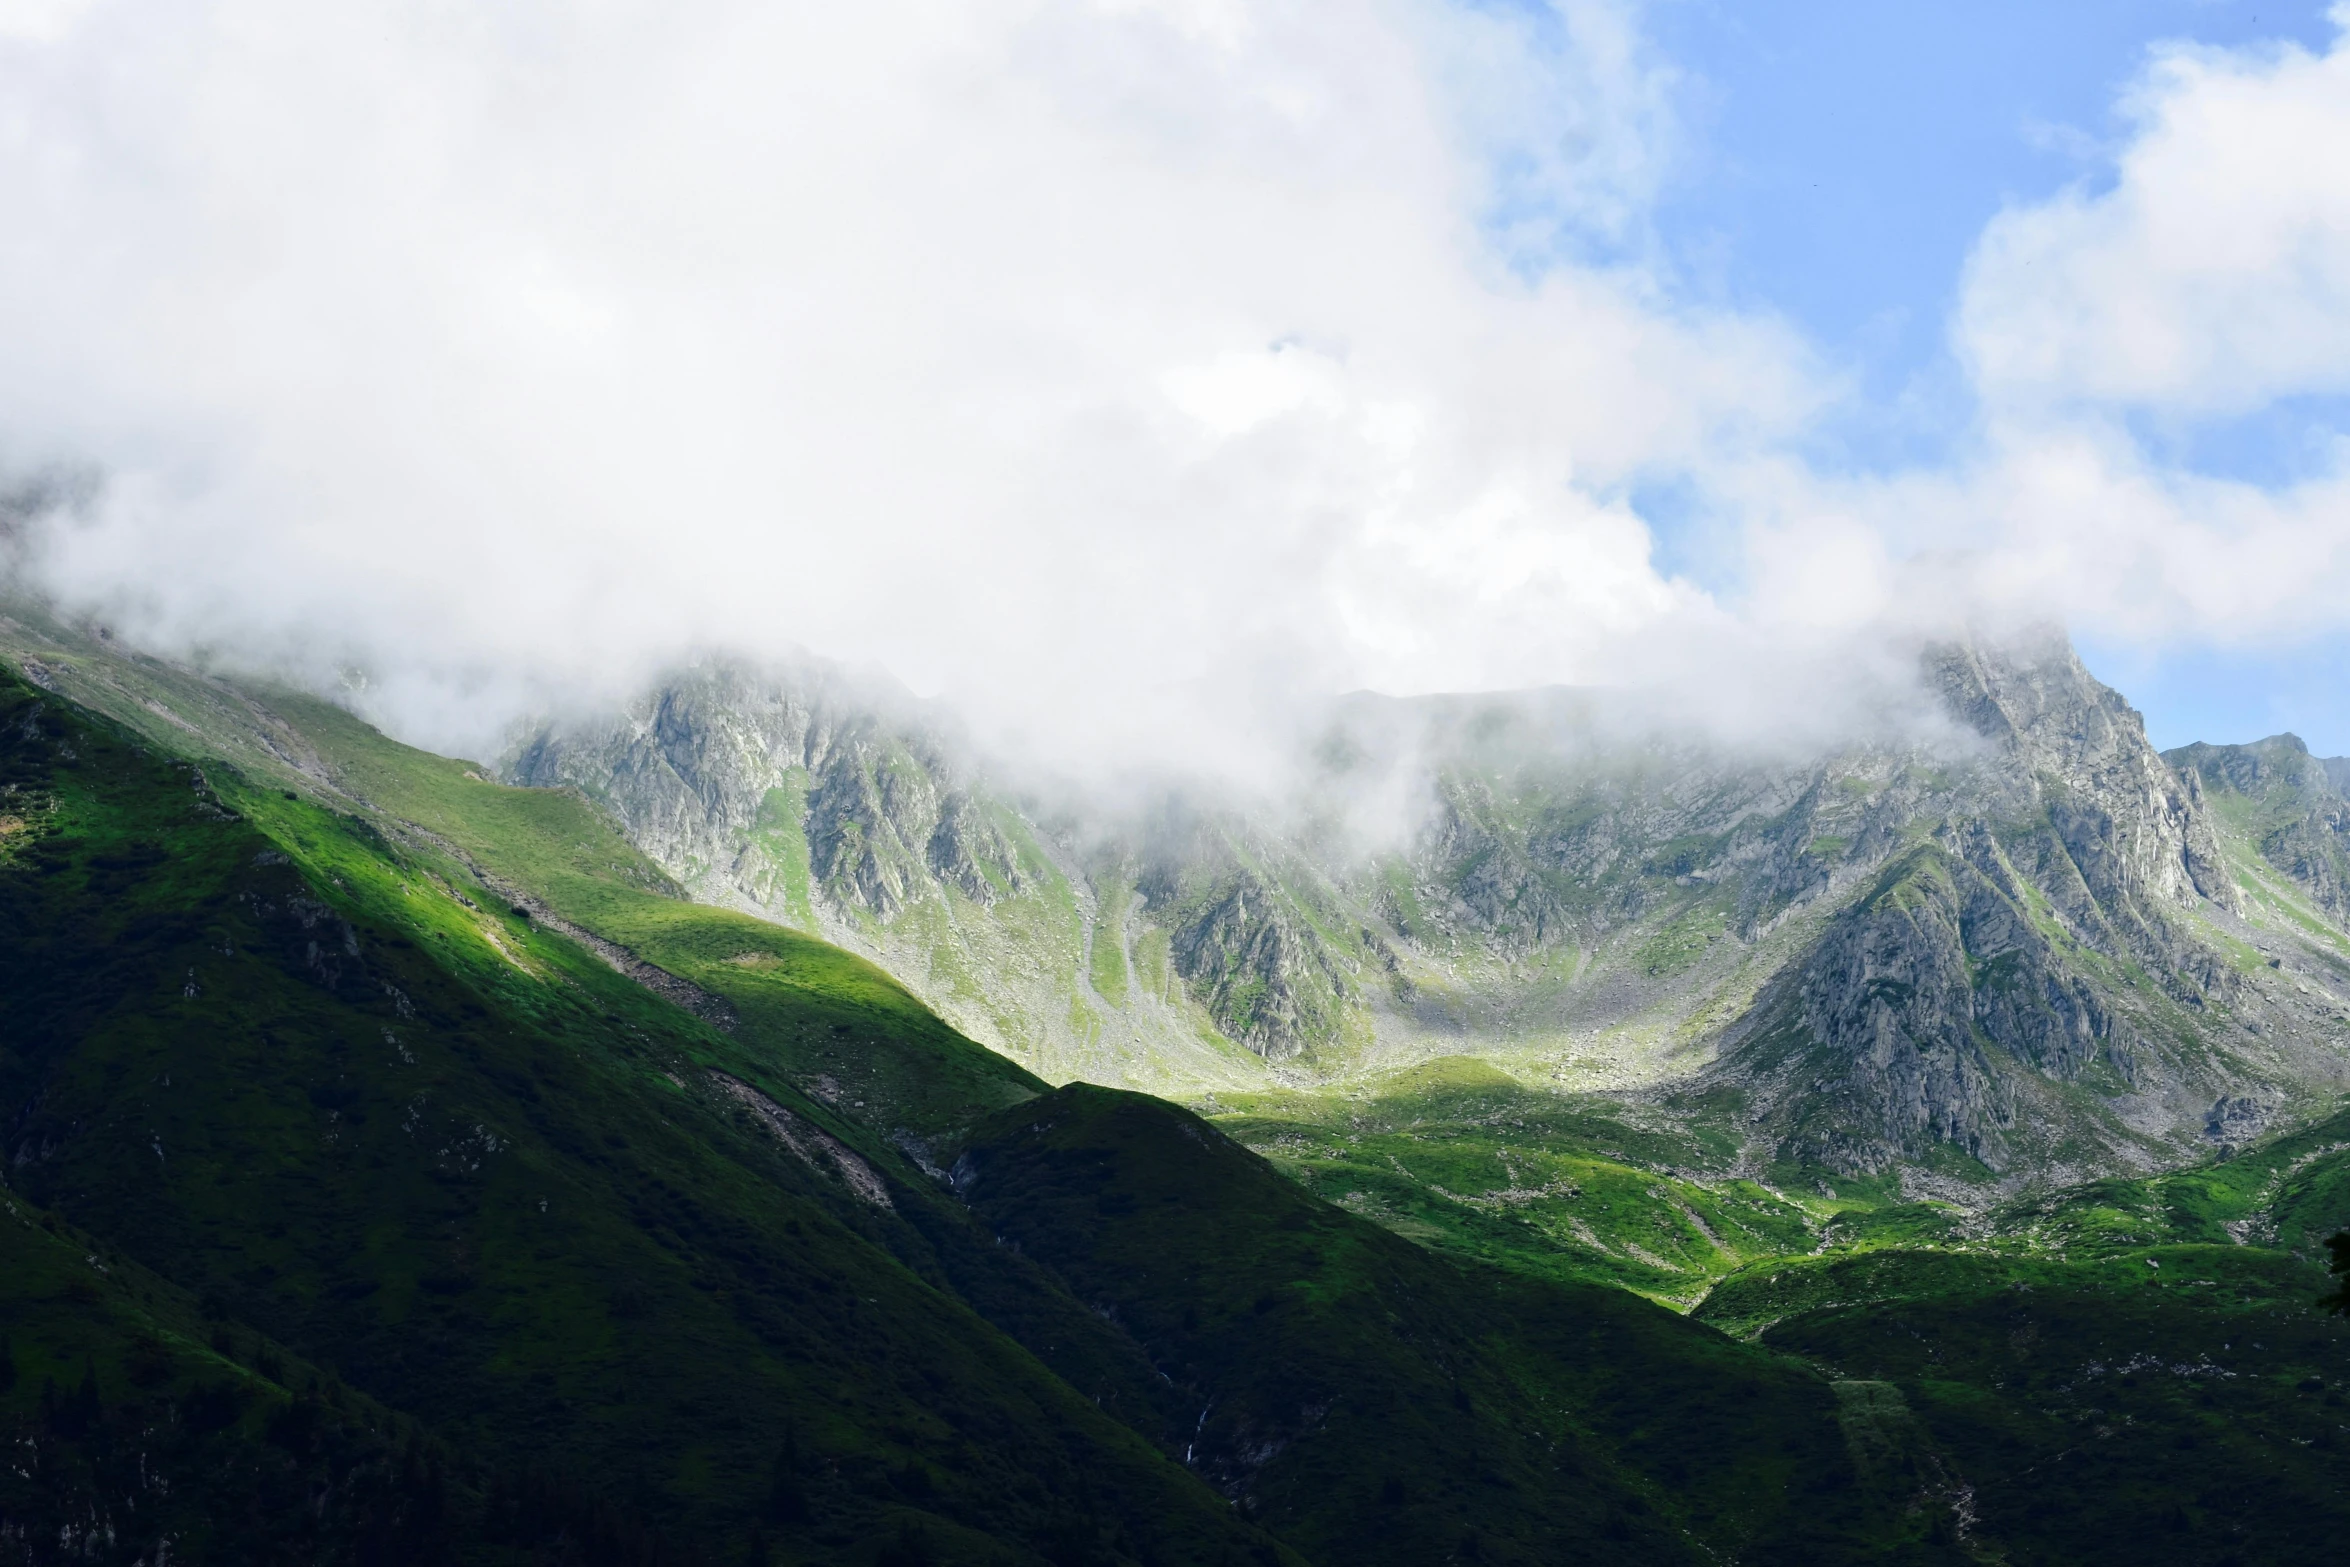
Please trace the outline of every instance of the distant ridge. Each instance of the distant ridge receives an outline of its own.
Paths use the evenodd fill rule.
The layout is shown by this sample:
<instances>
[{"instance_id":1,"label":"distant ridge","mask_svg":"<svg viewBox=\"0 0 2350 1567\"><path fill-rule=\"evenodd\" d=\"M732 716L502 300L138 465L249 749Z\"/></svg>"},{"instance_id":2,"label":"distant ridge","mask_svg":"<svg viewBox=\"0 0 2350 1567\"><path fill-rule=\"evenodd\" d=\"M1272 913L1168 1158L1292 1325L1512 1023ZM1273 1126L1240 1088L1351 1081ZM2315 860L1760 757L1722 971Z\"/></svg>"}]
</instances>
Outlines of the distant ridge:
<instances>
[{"instance_id":1,"label":"distant ridge","mask_svg":"<svg viewBox=\"0 0 2350 1567\"><path fill-rule=\"evenodd\" d=\"M1903 1170L1946 1192L2149 1169L2209 1147L2214 1104L2239 1103L2261 1124L2345 1083L2339 1000L2281 983L2266 959L2284 954L2350 993L2342 911L2316 890L2325 927L2315 934L2239 890L2241 861L2269 862L2206 802L2209 769L2154 753L2127 702L2091 677L2062 636L2042 629L2006 643L1950 643L1922 651L1918 684L1945 724L1793 759L1758 757L1659 721L1622 693L1575 689L1394 699L1356 692L1334 703L1295 810L1262 818L1171 794L1148 820L1087 819L1082 805L1039 806L1000 783L957 738L862 702L820 669L769 670L713 659L669 676L620 714L537 728L504 762L512 782L579 788L696 897L757 913L871 954L964 1030L1041 1073L1186 1093L1353 1080L1439 1056L1478 1055L1533 1085L1732 1098L1751 1162ZM1346 814L1370 798L1404 802L1401 841L1349 838Z\"/></svg>"}]
</instances>

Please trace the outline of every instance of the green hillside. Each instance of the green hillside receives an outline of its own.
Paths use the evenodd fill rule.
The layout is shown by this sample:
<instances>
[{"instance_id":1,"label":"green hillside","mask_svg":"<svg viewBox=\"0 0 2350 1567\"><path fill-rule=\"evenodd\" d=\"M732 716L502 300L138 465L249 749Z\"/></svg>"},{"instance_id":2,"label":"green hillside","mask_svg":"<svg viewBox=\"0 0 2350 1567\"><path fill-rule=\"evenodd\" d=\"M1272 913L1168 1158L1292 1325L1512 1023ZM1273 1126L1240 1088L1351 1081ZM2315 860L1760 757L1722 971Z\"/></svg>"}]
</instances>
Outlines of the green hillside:
<instances>
[{"instance_id":1,"label":"green hillside","mask_svg":"<svg viewBox=\"0 0 2350 1567\"><path fill-rule=\"evenodd\" d=\"M1988 1561L2294 1562L2313 1558L2350 1523L2350 1325L2315 1308L2327 1285L2318 1242L2350 1225L2350 1111L2180 1171L2047 1191L1984 1213L1903 1198L1891 1184L1854 1181L1794 1192L1742 1179L1700 1132L1636 1121L1628 1106L1528 1090L1494 1072L1458 1065L1403 1074L1363 1099L1295 1094L1233 1103L1222 1123L1298 1183L1429 1247L1540 1279L1608 1279L1663 1299L1696 1301L1696 1319L1829 1375L1860 1486L1930 1514L1930 1539Z\"/></svg>"},{"instance_id":2,"label":"green hillside","mask_svg":"<svg viewBox=\"0 0 2350 1567\"><path fill-rule=\"evenodd\" d=\"M1863 1407L1884 1467L1963 1503L1970 1536L2016 1561L2290 1562L2320 1559L2350 1524L2343 1383L2350 1370L2350 1330L2310 1307L2325 1282L2320 1270L2275 1251L2227 1246L2157 1246L2066 1262L2004 1250L1856 1252L1763 1265L1719 1287L1698 1314L1846 1377L1838 1391Z\"/></svg>"},{"instance_id":3,"label":"green hillside","mask_svg":"<svg viewBox=\"0 0 2350 1567\"><path fill-rule=\"evenodd\" d=\"M1764 1185L1717 1122L1627 1100L1536 1090L1478 1063L1435 1063L1344 1093L1227 1095L1211 1122L1142 1095L1044 1083L952 1031L872 964L748 916L691 903L578 796L488 783L475 768L394 744L334 707L282 693L236 698L163 667L97 658L46 676L109 710L0 680L0 1099L8 1117L0 1249L0 1423L27 1461L0 1479L0 1543L33 1560L250 1561L941 1563L2297 1561L2345 1527L2343 1324L2316 1312L2315 1242L2350 1217L2350 1116L2159 1177L2070 1188L1972 1215L1867 1178Z\"/></svg>"},{"instance_id":4,"label":"green hillside","mask_svg":"<svg viewBox=\"0 0 2350 1567\"><path fill-rule=\"evenodd\" d=\"M692 1016L491 898L456 862L398 848L368 823L152 754L128 737L12 683L0 705L2 787L17 806L0 891L0 1010L7 1020L0 1086L12 1106L11 1184L174 1283L395 1407L480 1466L611 1499L689 1555L769 1526L802 1536L798 1555L954 1545L969 1559L1027 1561L1069 1545L1213 1562L1262 1538L1150 1442L1156 1382L1130 1345L952 1207L909 1162L863 1128L794 1090L768 1051ZM897 1037L892 1011L821 983L804 1021L811 1038ZM22 1381L13 1407L40 1418Z\"/></svg>"},{"instance_id":5,"label":"green hillside","mask_svg":"<svg viewBox=\"0 0 2350 1567\"><path fill-rule=\"evenodd\" d=\"M1613 1288L1544 1282L1438 1256L1305 1194L1198 1118L1143 1096L1072 1085L982 1125L956 1174L974 1209L1117 1316L1198 1410L1194 1462L1250 1497L1261 1519L1320 1561L1409 1563L1448 1560L1881 1560L1926 1526L1859 1501L1828 1383L1804 1365L1745 1347Z\"/></svg>"},{"instance_id":6,"label":"green hillside","mask_svg":"<svg viewBox=\"0 0 2350 1567\"><path fill-rule=\"evenodd\" d=\"M1600 1096L1531 1090L1481 1061L1451 1059L1393 1074L1357 1096L1300 1092L1218 1096L1219 1125L1317 1195L1426 1245L1542 1278L1612 1283L1683 1308L1695 1304L1713 1281L1755 1259L1810 1249L1834 1202L1814 1196L1807 1202L1736 1173L1734 1144L1710 1118L1661 1124Z\"/></svg>"},{"instance_id":7,"label":"green hillside","mask_svg":"<svg viewBox=\"0 0 2350 1567\"><path fill-rule=\"evenodd\" d=\"M761 1042L784 1073L805 1082L828 1077L840 1085L838 1099L866 1124L932 1136L1047 1086L1018 1066L954 1033L883 970L833 946L748 916L690 903L604 819L570 791L510 788L485 781L475 768L394 743L341 709L299 694L279 692L270 703L315 750L334 785L396 822L421 830L424 850L441 849L505 897L518 894L726 1000L729 1032Z\"/></svg>"},{"instance_id":8,"label":"green hillside","mask_svg":"<svg viewBox=\"0 0 2350 1567\"><path fill-rule=\"evenodd\" d=\"M375 1543L380 1559L446 1556L459 1530L484 1538L483 1560L516 1561L555 1532L625 1534L631 1522L609 1509L572 1508L546 1532L509 1516L492 1522L485 1476L451 1468L448 1450L379 1405L264 1338L231 1323L105 1245L13 1195L0 1200L0 1411L15 1461L0 1472L0 1510L12 1559L40 1559L30 1541L54 1542L58 1559L109 1559L105 1545L171 1539L186 1558L276 1563L353 1558Z\"/></svg>"}]
</instances>

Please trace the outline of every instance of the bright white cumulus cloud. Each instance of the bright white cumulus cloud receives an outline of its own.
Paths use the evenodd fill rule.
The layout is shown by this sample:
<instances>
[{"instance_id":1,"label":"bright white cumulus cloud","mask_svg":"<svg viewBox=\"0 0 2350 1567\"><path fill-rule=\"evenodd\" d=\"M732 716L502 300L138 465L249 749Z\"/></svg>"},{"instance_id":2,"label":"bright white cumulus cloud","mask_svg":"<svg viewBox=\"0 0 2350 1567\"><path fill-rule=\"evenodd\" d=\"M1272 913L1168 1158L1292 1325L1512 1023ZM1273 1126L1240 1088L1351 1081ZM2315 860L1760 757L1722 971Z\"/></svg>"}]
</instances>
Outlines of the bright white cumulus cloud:
<instances>
[{"instance_id":1,"label":"bright white cumulus cloud","mask_svg":"<svg viewBox=\"0 0 2350 1567\"><path fill-rule=\"evenodd\" d=\"M2350 599L2350 443L2338 429L2283 477L2263 481L2182 462L2196 432L2259 416L2290 400L2350 395L2350 121L2350 7L2339 8L2330 49L2158 47L2119 101L2127 134L2098 178L2043 201L2013 206L1988 224L1965 268L1952 342L1983 403L1982 446L1975 460L1952 472L1906 475L1852 501L1879 520L1884 537L1972 543L1981 590L1992 597L2040 604L2102 634L2152 647L2176 640L2239 645L2280 644L2341 629Z\"/></svg>"},{"instance_id":2,"label":"bright white cumulus cloud","mask_svg":"<svg viewBox=\"0 0 2350 1567\"><path fill-rule=\"evenodd\" d=\"M1149 723L1150 692L1183 685L1471 687L1593 677L1621 636L1704 605L1650 566L1648 532L1619 499L1633 477L1780 439L1819 397L1799 343L1772 322L1672 305L1641 266L1558 263L1567 239L1630 256L1673 134L1661 74L1621 13L1581 0L1538 16L1402 1L667 6L94 2L51 38L0 43L0 434L15 462L94 462L110 479L87 517L49 542L48 579L166 638L359 662L440 702L468 670L616 675L689 644L815 648L972 700L990 720L1083 742Z\"/></svg>"},{"instance_id":3,"label":"bright white cumulus cloud","mask_svg":"<svg viewBox=\"0 0 2350 1567\"><path fill-rule=\"evenodd\" d=\"M1951 344L1980 396L1980 430L1942 467L1856 478L1807 459L1843 385L1784 323L1677 292L1646 219L1689 146L1673 112L1676 79L1625 0L1495 8L1422 0L879 0L868 5L0 0L0 474L70 468L105 476L36 554L45 581L155 640L372 672L384 710L417 739L456 744L568 683L620 682L685 647L810 648L960 699L992 734L1063 754L1186 755L1226 737L1183 718L1358 685L1414 691L1692 675L1748 714L1818 697L1784 669L1814 666L1856 628L1985 602L2147 639L2338 626L2350 589L2350 476L2265 486L2188 473L2147 450L2128 420L2232 417L2350 380L2350 163L2350 52L2158 50L2133 88L2110 178L1999 215L1966 265ZM1634 496L1660 478L1742 526L1741 589L1724 601L1660 570Z\"/></svg>"},{"instance_id":4,"label":"bright white cumulus cloud","mask_svg":"<svg viewBox=\"0 0 2350 1567\"><path fill-rule=\"evenodd\" d=\"M2122 102L2130 134L2106 181L2003 213L1984 233L1969 268L1959 329L1960 345L1987 394L2001 402L2114 404L2188 415L2242 415L2285 395L2350 393L2350 130L2350 47L2318 54L2290 45L2257 50L2161 47Z\"/></svg>"}]
</instances>

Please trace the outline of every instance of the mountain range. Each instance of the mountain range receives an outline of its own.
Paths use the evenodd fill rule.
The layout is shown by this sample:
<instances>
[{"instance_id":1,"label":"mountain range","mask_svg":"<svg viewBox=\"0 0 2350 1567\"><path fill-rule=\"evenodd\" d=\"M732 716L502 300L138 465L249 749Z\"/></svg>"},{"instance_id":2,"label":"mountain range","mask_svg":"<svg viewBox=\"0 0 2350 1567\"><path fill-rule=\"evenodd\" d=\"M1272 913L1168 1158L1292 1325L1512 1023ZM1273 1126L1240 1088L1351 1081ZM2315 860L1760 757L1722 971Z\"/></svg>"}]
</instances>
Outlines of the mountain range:
<instances>
[{"instance_id":1,"label":"mountain range","mask_svg":"<svg viewBox=\"0 0 2350 1567\"><path fill-rule=\"evenodd\" d=\"M1736 1121L1743 1168L1903 1174L1917 1191L1996 1190L2166 1165L2322 1103L2344 1087L2343 1017L2350 1001L2340 784L2290 738L2158 756L2127 703L2092 678L2059 635L1993 645L1925 645L1917 655L1926 726L1813 754L1771 755L1629 720L1621 696L1565 691L1459 699L1350 698L1301 741L1299 799L1251 812L1172 789L1123 816L1033 797L997 782L945 726L854 693L836 671L760 671L719 659L679 672L605 718L532 727L499 763L510 783L577 789L692 896L819 936L878 961L959 1030L1043 1074L1177 1093L1360 1082L1434 1058L1475 1057L1532 1086L1636 1095ZM1378 842L1346 829L1348 803L1405 798L1408 824Z\"/></svg>"},{"instance_id":2,"label":"mountain range","mask_svg":"<svg viewBox=\"0 0 2350 1567\"><path fill-rule=\"evenodd\" d=\"M319 696L157 658L20 601L0 630L0 1108L6 1132L0 1239L0 1561L843 1563L2288 1562L2327 1550L2345 1526L2345 1321L2320 1310L2322 1240L2350 1224L2345 771L2286 738L2161 753L2058 636L1921 645L1911 721L1830 746L1739 748L1605 691L1339 702L1300 743L1292 799L1167 788L1119 811L1021 784L938 715L816 665L690 664L614 711L528 726L486 764L415 751Z\"/></svg>"}]
</instances>

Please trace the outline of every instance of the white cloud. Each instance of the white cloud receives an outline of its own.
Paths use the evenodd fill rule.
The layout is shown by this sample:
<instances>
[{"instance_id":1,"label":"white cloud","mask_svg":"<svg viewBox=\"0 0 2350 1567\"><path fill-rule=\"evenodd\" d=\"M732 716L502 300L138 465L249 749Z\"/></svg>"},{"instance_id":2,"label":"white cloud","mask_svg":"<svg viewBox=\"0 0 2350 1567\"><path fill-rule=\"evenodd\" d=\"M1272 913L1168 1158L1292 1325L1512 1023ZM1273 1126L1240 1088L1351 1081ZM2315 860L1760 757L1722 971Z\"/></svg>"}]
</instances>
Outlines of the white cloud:
<instances>
[{"instance_id":1,"label":"white cloud","mask_svg":"<svg viewBox=\"0 0 2350 1567\"><path fill-rule=\"evenodd\" d=\"M1739 617L1750 632L1785 638L1831 638L1880 625L2061 621L2105 638L2153 647L2182 642L2289 644L2339 627L2350 586L2350 479L2335 476L2278 490L2161 467L2110 423L2078 422L1999 430L1980 455L1959 467L1838 480L1789 462L1753 465L1735 477L1728 502L1744 520L1756 572Z\"/></svg>"},{"instance_id":2,"label":"white cloud","mask_svg":"<svg viewBox=\"0 0 2350 1567\"><path fill-rule=\"evenodd\" d=\"M10 39L46 42L62 37L89 7L93 0L0 0L0 46Z\"/></svg>"},{"instance_id":3,"label":"white cloud","mask_svg":"<svg viewBox=\"0 0 2350 1567\"><path fill-rule=\"evenodd\" d=\"M1936 561L1937 591L1965 604L2062 617L2079 629L2148 647L2185 642L2282 646L2341 628L2350 588L2350 448L2339 436L2304 459L2297 478L2257 482L2187 464L2195 433L2309 395L2350 393L2350 160L2350 29L2329 49L2159 47L2121 100L2130 129L2102 180L2002 212L1982 233L1966 269L1952 339L1982 401L1976 446L1951 465L1869 481L1845 481L1780 461L1732 477L1732 502L1754 530L1761 603L1800 617L1798 606L1834 603L1849 615L1900 614L1921 580L1901 559ZM1814 564L1843 561L1844 594L1825 594Z\"/></svg>"},{"instance_id":4,"label":"white cloud","mask_svg":"<svg viewBox=\"0 0 2350 1567\"><path fill-rule=\"evenodd\" d=\"M1171 743L1143 693L1184 682L1413 687L1571 680L1606 672L1620 638L1704 604L1651 569L1646 529L1613 497L1638 473L1756 450L1792 430L1821 395L1798 342L1770 322L1672 308L1645 271L1559 260L1594 234L1627 255L1672 143L1663 72L1616 9L1579 0L1542 15L1406 0L961 4L593 6L105 0L51 45L0 54L0 444L18 460L96 460L115 478L95 517L52 541L50 579L176 639L367 662L421 714L478 674L615 676L691 641L814 648L973 699L989 720L1073 745Z\"/></svg>"},{"instance_id":5,"label":"white cloud","mask_svg":"<svg viewBox=\"0 0 2350 1567\"><path fill-rule=\"evenodd\" d=\"M2000 405L2038 406L2075 401L2129 405L2181 415L2236 415L2295 394L2350 392L2350 117L2350 49L2339 40L2323 55L2289 45L2260 49L2162 48L2122 103L2133 130L2107 185L2077 187L2050 201L2013 208L1990 223L1967 267L1958 343L1988 397Z\"/></svg>"},{"instance_id":6,"label":"white cloud","mask_svg":"<svg viewBox=\"0 0 2350 1567\"><path fill-rule=\"evenodd\" d=\"M1325 414L1338 413L1345 404L1344 368L1331 359L1295 345L1283 344L1262 350L1227 351L1205 364L1176 366L1161 377L1161 385L1169 401L1220 440L1227 440L1308 405Z\"/></svg>"},{"instance_id":7,"label":"white cloud","mask_svg":"<svg viewBox=\"0 0 2350 1567\"><path fill-rule=\"evenodd\" d=\"M1756 723L1778 702L1822 706L1810 678L1857 629L1999 606L2137 639L2298 634L2339 624L2350 584L2350 468L2271 488L2177 471L2137 442L2125 414L2192 422L2350 383L2350 175L2324 153L2350 142L2350 52L2163 50L2127 100L2135 119L2108 183L2002 213L1972 256L1953 338L1984 399L1978 449L1934 470L1853 480L1797 456L1839 388L1779 322L1675 300L1645 222L1681 148L1672 84L1622 5L1566 0L1544 12L1408 0L888 0L860 7L693 6L98 0L38 38L0 45L0 461L98 463L112 478L92 516L49 539L48 580L159 637L329 665L363 660L412 734L448 744L547 685L622 679L687 645L808 646L965 699L987 730L1061 754L1184 755L1232 742L1201 717L1361 684L1402 691L1687 675ZM1731 605L1659 573L1628 492L1655 475L1684 480L1746 541L1746 585Z\"/></svg>"}]
</instances>

